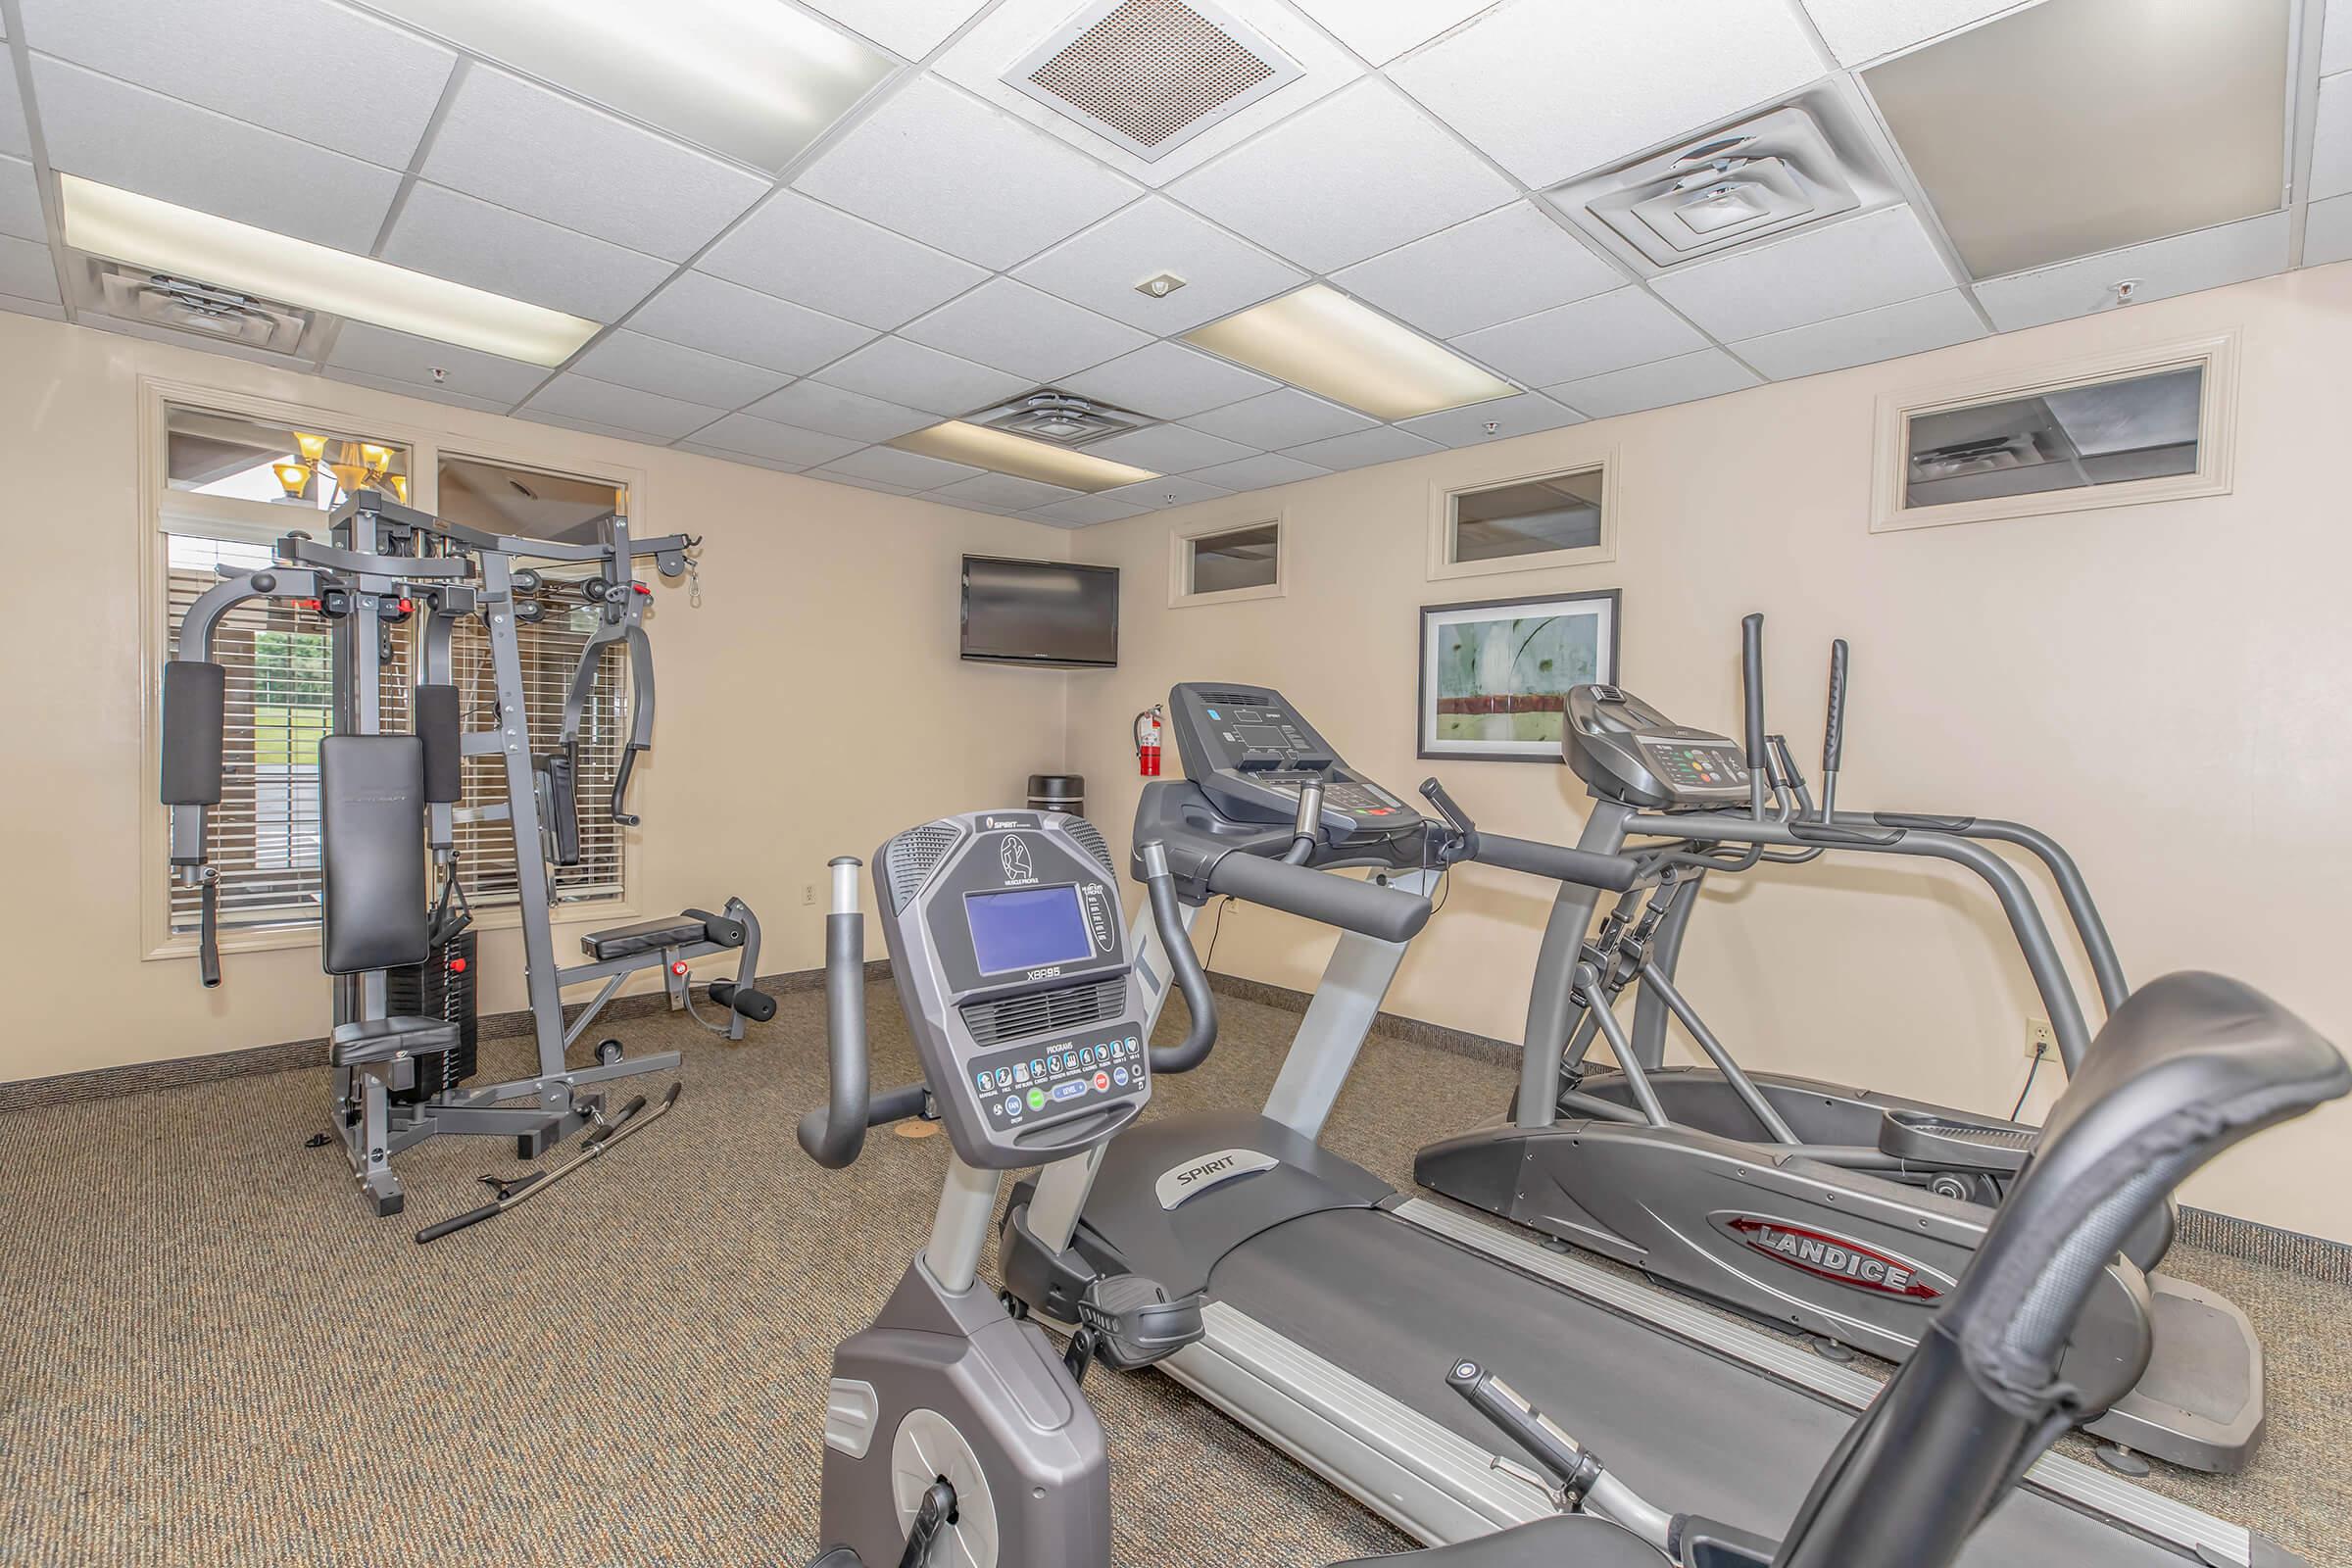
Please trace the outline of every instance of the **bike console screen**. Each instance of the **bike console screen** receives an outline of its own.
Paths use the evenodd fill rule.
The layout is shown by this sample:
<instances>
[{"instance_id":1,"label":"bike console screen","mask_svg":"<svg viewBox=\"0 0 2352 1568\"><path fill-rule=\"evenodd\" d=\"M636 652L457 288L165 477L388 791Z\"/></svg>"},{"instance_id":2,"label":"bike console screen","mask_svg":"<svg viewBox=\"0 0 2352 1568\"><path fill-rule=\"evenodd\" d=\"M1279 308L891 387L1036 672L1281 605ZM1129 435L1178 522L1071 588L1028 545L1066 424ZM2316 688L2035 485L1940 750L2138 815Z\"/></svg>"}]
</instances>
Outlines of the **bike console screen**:
<instances>
[{"instance_id":1,"label":"bike console screen","mask_svg":"<svg viewBox=\"0 0 2352 1568\"><path fill-rule=\"evenodd\" d=\"M1280 693L1270 688L1225 683L1184 683L1173 688L1170 698L1171 725L1186 777L1211 799L1220 813L1235 821L1285 824L1295 820L1300 789L1308 780L1321 780L1325 789L1321 823L1337 839L1402 836L1420 831L1424 816L1399 797L1352 768Z\"/></svg>"}]
</instances>

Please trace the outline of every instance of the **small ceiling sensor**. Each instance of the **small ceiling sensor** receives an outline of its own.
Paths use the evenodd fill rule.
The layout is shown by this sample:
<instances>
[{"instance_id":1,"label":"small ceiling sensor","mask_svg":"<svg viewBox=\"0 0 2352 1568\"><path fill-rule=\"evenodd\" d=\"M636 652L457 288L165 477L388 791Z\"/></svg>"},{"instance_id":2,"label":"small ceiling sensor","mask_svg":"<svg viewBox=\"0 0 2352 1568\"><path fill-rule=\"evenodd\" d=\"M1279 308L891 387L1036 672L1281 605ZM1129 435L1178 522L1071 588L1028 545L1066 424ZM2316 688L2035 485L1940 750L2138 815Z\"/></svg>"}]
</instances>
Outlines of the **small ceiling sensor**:
<instances>
[{"instance_id":1,"label":"small ceiling sensor","mask_svg":"<svg viewBox=\"0 0 2352 1568\"><path fill-rule=\"evenodd\" d=\"M2132 303L2142 280L2135 278L2129 278L2116 281L2111 286L2115 305L2124 306Z\"/></svg>"},{"instance_id":2,"label":"small ceiling sensor","mask_svg":"<svg viewBox=\"0 0 2352 1568\"><path fill-rule=\"evenodd\" d=\"M431 373L434 384L440 384L446 381L448 373L446 368L438 367L431 367Z\"/></svg>"},{"instance_id":3,"label":"small ceiling sensor","mask_svg":"<svg viewBox=\"0 0 2352 1568\"><path fill-rule=\"evenodd\" d=\"M1171 272L1163 272L1147 279L1135 286L1137 291L1151 297L1157 298L1165 297L1186 286L1186 279Z\"/></svg>"}]
</instances>

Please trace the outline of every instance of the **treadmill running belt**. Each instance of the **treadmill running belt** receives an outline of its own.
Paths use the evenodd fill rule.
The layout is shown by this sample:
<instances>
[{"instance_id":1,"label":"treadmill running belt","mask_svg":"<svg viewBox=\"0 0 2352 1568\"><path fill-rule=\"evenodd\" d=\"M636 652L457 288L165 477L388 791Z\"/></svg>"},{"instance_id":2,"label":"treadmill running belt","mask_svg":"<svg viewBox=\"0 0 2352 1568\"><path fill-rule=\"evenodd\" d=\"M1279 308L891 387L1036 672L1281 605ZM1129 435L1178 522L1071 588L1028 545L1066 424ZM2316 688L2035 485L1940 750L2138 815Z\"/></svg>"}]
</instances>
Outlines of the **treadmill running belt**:
<instances>
[{"instance_id":1,"label":"treadmill running belt","mask_svg":"<svg viewBox=\"0 0 2352 1568\"><path fill-rule=\"evenodd\" d=\"M1454 1357L1475 1358L1511 1384L1651 1502L1773 1536L1783 1533L1850 1419L1845 1411L1372 1209L1331 1209L1286 1221L1228 1253L1209 1280L1210 1295L1491 1451L1516 1447L1444 1383ZM2080 1568L2195 1561L2039 1494L2020 1492L1986 1520L1960 1560L1977 1568Z\"/></svg>"}]
</instances>

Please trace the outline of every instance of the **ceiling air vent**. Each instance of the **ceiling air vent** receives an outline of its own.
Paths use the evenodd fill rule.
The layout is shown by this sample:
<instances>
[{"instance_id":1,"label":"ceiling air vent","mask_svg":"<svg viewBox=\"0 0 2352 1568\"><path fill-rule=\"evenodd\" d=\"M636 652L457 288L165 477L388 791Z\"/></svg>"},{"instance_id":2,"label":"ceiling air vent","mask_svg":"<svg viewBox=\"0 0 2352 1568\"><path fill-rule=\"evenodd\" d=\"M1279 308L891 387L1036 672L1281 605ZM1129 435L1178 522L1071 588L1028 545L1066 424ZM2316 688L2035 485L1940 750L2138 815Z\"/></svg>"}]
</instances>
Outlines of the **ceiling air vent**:
<instances>
[{"instance_id":1,"label":"ceiling air vent","mask_svg":"<svg viewBox=\"0 0 2352 1568\"><path fill-rule=\"evenodd\" d=\"M206 283L104 262L92 262L100 309L117 318L190 333L219 342L269 353L293 354L314 320L312 312Z\"/></svg>"},{"instance_id":2,"label":"ceiling air vent","mask_svg":"<svg viewBox=\"0 0 2352 1568\"><path fill-rule=\"evenodd\" d=\"M1007 72L1004 81L1148 162L1157 158L1300 75L1301 68L1261 35L1206 0L1094 0Z\"/></svg>"},{"instance_id":3,"label":"ceiling air vent","mask_svg":"<svg viewBox=\"0 0 2352 1568\"><path fill-rule=\"evenodd\" d=\"M1142 416L1083 398L1052 390L1042 390L971 416L969 421L1062 446L1077 447L1143 425Z\"/></svg>"},{"instance_id":4,"label":"ceiling air vent","mask_svg":"<svg viewBox=\"0 0 2352 1568\"><path fill-rule=\"evenodd\" d=\"M1669 268L1885 202L1893 195L1865 147L1866 134L1846 124L1845 106L1827 94L1717 130L1621 169L1570 182L1544 195L1652 269Z\"/></svg>"}]
</instances>

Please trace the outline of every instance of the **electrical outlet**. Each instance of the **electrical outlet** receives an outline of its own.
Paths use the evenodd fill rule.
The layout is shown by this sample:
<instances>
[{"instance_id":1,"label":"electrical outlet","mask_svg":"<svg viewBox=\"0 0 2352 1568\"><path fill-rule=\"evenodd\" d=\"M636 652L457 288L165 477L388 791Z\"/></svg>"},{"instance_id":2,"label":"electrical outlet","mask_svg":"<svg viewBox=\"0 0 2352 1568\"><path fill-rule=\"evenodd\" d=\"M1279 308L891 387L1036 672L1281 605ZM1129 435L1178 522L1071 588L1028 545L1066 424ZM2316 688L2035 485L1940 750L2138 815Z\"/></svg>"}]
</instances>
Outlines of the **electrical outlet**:
<instances>
[{"instance_id":1,"label":"electrical outlet","mask_svg":"<svg viewBox=\"0 0 2352 1568\"><path fill-rule=\"evenodd\" d=\"M2059 1054L2053 1028L2045 1018L2030 1017L2027 1021L2027 1027L2024 1054L2027 1058L2055 1060Z\"/></svg>"},{"instance_id":2,"label":"electrical outlet","mask_svg":"<svg viewBox=\"0 0 2352 1568\"><path fill-rule=\"evenodd\" d=\"M801 903L805 906L812 906L814 902L814 883L806 881L803 885Z\"/></svg>"}]
</instances>

